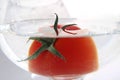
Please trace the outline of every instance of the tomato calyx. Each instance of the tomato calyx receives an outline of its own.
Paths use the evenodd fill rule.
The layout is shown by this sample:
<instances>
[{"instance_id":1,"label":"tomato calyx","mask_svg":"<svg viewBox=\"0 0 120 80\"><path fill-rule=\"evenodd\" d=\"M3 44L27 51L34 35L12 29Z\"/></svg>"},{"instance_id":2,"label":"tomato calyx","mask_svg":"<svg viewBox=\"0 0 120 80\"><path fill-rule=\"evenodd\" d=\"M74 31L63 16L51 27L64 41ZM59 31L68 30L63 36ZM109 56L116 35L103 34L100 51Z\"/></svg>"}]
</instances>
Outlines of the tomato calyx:
<instances>
[{"instance_id":1,"label":"tomato calyx","mask_svg":"<svg viewBox=\"0 0 120 80\"><path fill-rule=\"evenodd\" d=\"M63 25L62 30L67 33L75 35L73 34L77 34L78 33L73 33L65 30L70 30L65 28L72 26L77 24L69 24L64 26Z\"/></svg>"},{"instance_id":2,"label":"tomato calyx","mask_svg":"<svg viewBox=\"0 0 120 80\"><path fill-rule=\"evenodd\" d=\"M64 56L54 47L54 43L55 45L56 41L58 38L43 38L35 37L31 37L27 40L29 41L30 40L35 40L39 41L42 45L39 49L34 52L34 54L33 54L27 58L20 61L23 61L35 59L44 51L47 50L58 57L65 61L66 60ZM73 25L77 25L75 24L71 24L65 25L61 27L59 27L58 22L59 18L58 20L58 16L55 12L56 17L53 27L57 36L59 35L59 33L58 29L61 29L65 32L71 34L76 34L78 33L73 33L66 30L79 30L79 28Z\"/></svg>"},{"instance_id":3,"label":"tomato calyx","mask_svg":"<svg viewBox=\"0 0 120 80\"><path fill-rule=\"evenodd\" d=\"M30 37L29 40L36 40L40 42L41 44L42 42L42 45L39 49L34 52L34 54L23 60L22 61L30 60L35 59L44 51L47 50L51 52L53 54L64 60L65 60L64 56L60 55L62 54L58 52L60 51L58 51L54 48L54 44L56 40L56 38L42 38L34 37Z\"/></svg>"},{"instance_id":4,"label":"tomato calyx","mask_svg":"<svg viewBox=\"0 0 120 80\"><path fill-rule=\"evenodd\" d=\"M76 24L71 24L65 25L61 27L60 26L59 24L58 26L58 16L55 12L56 17L55 24L54 22L54 26L53 26L57 36L58 36L59 32L58 33L58 28L60 28L65 32L70 34L74 34L72 35L76 34L78 33L73 33L69 31L66 30L79 30L81 29L73 25L78 25Z\"/></svg>"}]
</instances>

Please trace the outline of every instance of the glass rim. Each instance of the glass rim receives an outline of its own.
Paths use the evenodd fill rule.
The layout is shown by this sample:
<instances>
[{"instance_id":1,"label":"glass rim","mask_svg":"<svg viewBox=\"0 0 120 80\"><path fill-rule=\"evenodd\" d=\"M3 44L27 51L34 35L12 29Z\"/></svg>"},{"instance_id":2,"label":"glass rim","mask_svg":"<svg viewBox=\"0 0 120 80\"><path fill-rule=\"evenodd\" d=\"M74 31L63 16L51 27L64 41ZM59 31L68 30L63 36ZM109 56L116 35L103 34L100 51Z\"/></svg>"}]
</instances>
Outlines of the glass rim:
<instances>
[{"instance_id":1,"label":"glass rim","mask_svg":"<svg viewBox=\"0 0 120 80\"><path fill-rule=\"evenodd\" d=\"M27 20L15 21L10 23L6 23L8 24L7 27L9 27L10 31L11 29L13 33L19 36L37 37L41 37L56 38L72 37L79 37L94 36L100 36L107 35L120 34L120 30L116 27L114 28L113 26L112 28L106 27L106 25L102 27L96 26L91 27L91 24L90 27L84 27L84 25L82 26L80 21L78 22L79 19L77 18L59 18L58 23L58 25L74 24L77 24L74 26L76 26L81 29L77 30L68 30L67 29L68 33L66 33L61 29L58 30L60 31L59 35L56 35L56 34L53 28L50 28L50 26L54 25L54 23L55 19L53 18L45 18L43 19L31 19ZM73 34L68 34L71 33L76 33L75 35ZM103 22L99 22L97 23L101 23ZM94 20L93 22L95 23ZM88 24L87 22L86 24ZM41 31L38 31L39 30Z\"/></svg>"}]
</instances>

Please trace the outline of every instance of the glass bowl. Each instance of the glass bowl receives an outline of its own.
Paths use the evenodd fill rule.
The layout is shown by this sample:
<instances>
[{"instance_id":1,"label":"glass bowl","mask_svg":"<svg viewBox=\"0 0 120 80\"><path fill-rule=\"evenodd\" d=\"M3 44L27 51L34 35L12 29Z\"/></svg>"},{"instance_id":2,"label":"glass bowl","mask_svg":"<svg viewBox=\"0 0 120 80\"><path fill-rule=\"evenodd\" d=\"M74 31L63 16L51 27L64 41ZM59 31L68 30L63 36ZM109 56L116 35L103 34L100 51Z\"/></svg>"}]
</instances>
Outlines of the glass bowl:
<instances>
[{"instance_id":1,"label":"glass bowl","mask_svg":"<svg viewBox=\"0 0 120 80\"><path fill-rule=\"evenodd\" d=\"M0 38L1 48L7 57L14 63L21 68L34 74L34 79L40 75L48 77L51 79L56 80L70 80L79 79L83 80L85 75L89 75L88 74L98 70L105 66L107 64L119 57L119 47L118 42L120 41L119 34L119 12L115 11L115 14L111 13L107 13L109 12L109 7L105 7L105 8L108 12L104 12L104 14L100 12L96 13L96 15L93 15L94 12L96 12L101 9L100 5L97 6L98 3L95 4L97 8L96 9L92 8L88 9L88 7L85 7L84 10L80 9L80 12L75 10L78 8L73 9L69 6L70 2L65 6L72 9L67 12L67 11L62 1L60 0L54 0L50 3L45 4L44 0L42 4L32 5L30 4L34 2L29 1L19 0L13 1L15 0L10 0L6 12L5 20L4 24L0 24L0 31L1 33ZM42 50L38 51L38 53L44 53L39 55L41 57L38 57L37 52L36 52L34 56L30 57L35 50L37 51L36 48L42 46L41 43L44 44ZM71 17L69 16L75 12L79 12L77 13L83 12L83 13L75 15ZM90 12L91 11L92 12L88 15L86 11ZM35 0L35 2L39 1L43 1L41 0ZM67 0L63 2L66 4ZM69 15L68 12L72 13ZM84 1L82 3L86 4ZM59 49L60 51L62 53L59 53ZM77 4L77 1L76 2L75 4ZM116 1L112 1L115 2L116 4ZM57 47L58 51L56 49ZM80 5L83 6L85 5ZM33 51L32 53L30 52Z\"/></svg>"}]
</instances>

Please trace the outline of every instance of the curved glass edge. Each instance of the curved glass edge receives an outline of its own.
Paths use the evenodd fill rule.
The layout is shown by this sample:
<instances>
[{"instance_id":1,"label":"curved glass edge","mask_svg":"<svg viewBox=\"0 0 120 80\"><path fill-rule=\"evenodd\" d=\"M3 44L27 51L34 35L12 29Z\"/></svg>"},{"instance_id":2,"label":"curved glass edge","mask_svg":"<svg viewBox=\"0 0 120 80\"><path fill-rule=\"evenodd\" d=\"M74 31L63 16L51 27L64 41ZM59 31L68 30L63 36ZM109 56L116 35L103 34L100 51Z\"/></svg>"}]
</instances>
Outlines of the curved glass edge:
<instances>
[{"instance_id":1,"label":"curved glass edge","mask_svg":"<svg viewBox=\"0 0 120 80\"><path fill-rule=\"evenodd\" d=\"M1 33L0 35L0 47L1 49L8 58L9 59L16 65L23 69L27 70L28 72L28 67L27 62L18 62L18 60L20 60L13 52L10 48L8 44L6 42L6 40L5 40L3 35Z\"/></svg>"},{"instance_id":2,"label":"curved glass edge","mask_svg":"<svg viewBox=\"0 0 120 80\"><path fill-rule=\"evenodd\" d=\"M55 19L53 18L49 18L47 19L40 19L26 20L18 21L10 23L7 23L10 25L12 32L13 32L17 35L20 36L37 37L54 37L52 38L61 37L75 37L92 36L96 36L111 35L120 34L120 31L119 26L117 22L111 22L109 25L109 21L107 22L102 21L98 20L94 21L95 20L85 21L80 21L79 19L75 18L60 18L58 21L58 25L63 25L61 26L67 25L76 24L75 26L81 29L71 30L73 29L66 30L65 28L65 31L60 28L58 29L59 35L56 35L55 30L50 26L54 25L54 23ZM76 33L75 35L71 34L68 34L71 33ZM68 33L66 33L67 31Z\"/></svg>"}]
</instances>

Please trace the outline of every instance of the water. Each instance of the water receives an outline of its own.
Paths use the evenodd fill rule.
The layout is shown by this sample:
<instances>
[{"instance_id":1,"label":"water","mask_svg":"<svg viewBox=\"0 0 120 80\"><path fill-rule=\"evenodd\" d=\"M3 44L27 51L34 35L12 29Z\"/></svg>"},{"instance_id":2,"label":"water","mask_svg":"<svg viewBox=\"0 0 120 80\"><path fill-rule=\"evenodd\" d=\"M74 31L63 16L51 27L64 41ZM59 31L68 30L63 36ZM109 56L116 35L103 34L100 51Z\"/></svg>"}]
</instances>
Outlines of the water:
<instances>
[{"instance_id":1,"label":"water","mask_svg":"<svg viewBox=\"0 0 120 80\"><path fill-rule=\"evenodd\" d=\"M32 42L33 41L29 41L27 44L27 41L29 37L23 37L10 34L5 34L1 36L1 43L2 49L6 55L7 55L10 60L11 60L17 65L22 68L26 70L28 70L28 65L27 61L23 62L18 62L18 61L23 59L27 57L28 55L29 48ZM98 51L98 55L99 59L100 67L105 65L106 64L110 63L110 61L111 61L118 57L120 55L118 54L120 50L119 51L119 47L120 47L118 43L119 43L120 39L118 35L105 35L103 36L97 36L93 37L93 39L96 45Z\"/></svg>"},{"instance_id":2,"label":"water","mask_svg":"<svg viewBox=\"0 0 120 80\"><path fill-rule=\"evenodd\" d=\"M0 27L0 32L2 33L6 33L6 32L11 34L12 33L19 36L24 36L39 37L74 37L91 36L98 36L109 35L113 35L120 34L119 24L120 23L114 20L106 20L102 19L98 20L82 21L78 19L74 18L59 18L58 24L60 24L64 26L65 25L71 24L75 24L81 28L80 30L70 30L70 32L77 33L77 34L72 36L72 35L64 33L61 29L59 29L60 33L58 36L55 35L55 32L53 28L49 27L50 26L54 25L55 21L55 13L53 18L43 19L35 19L27 20L17 21L6 24L1 24Z\"/></svg>"}]
</instances>

